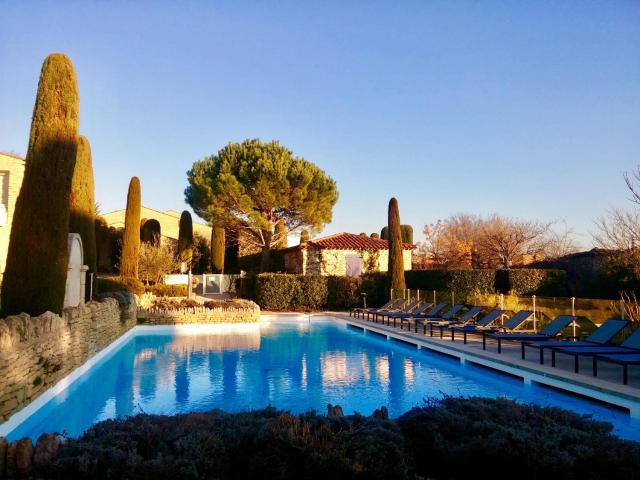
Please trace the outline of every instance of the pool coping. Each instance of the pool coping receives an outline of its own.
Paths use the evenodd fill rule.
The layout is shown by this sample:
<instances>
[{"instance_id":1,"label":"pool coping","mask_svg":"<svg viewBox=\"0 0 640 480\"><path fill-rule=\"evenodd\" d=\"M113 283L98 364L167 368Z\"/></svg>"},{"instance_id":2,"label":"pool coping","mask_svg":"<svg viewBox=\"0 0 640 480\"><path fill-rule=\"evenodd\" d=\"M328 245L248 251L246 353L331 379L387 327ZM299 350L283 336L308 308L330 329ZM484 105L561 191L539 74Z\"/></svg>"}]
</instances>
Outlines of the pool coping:
<instances>
[{"instance_id":1,"label":"pool coping","mask_svg":"<svg viewBox=\"0 0 640 480\"><path fill-rule=\"evenodd\" d=\"M406 331L400 331L392 327L352 317L348 313L340 312L324 312L316 315L330 316L344 321L348 324L366 331L370 331L397 340L415 345L419 349L423 348L457 358L463 364L467 362L485 367L514 376L522 378L525 383L536 383L582 396L627 410L632 418L640 418L640 396L637 389L620 384L619 386L605 380L591 378L568 371L511 358L489 351L478 351L461 343L456 344L450 341L425 336Z\"/></svg>"}]
</instances>

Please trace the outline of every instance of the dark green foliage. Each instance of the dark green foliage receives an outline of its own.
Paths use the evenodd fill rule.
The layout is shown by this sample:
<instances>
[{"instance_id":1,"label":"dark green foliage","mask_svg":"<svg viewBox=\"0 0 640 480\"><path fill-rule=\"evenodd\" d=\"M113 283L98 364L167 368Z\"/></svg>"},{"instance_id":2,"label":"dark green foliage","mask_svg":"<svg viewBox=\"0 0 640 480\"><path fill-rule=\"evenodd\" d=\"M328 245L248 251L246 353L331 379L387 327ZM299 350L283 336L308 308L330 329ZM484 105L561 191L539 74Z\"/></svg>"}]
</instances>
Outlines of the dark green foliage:
<instances>
[{"instance_id":1,"label":"dark green foliage","mask_svg":"<svg viewBox=\"0 0 640 480\"><path fill-rule=\"evenodd\" d=\"M335 276L323 277L327 279L327 300L326 307L334 309L343 310L357 307L362 305L362 297L360 293L360 289L362 284L362 279L357 277Z\"/></svg>"},{"instance_id":2,"label":"dark green foliage","mask_svg":"<svg viewBox=\"0 0 640 480\"><path fill-rule=\"evenodd\" d=\"M637 478L640 465L640 444L621 440L611 434L611 426L559 408L522 405L507 399L476 398L449 398L432 402L426 407L413 409L397 419L405 440L407 456L414 461L416 475L423 478L469 478L470 467L475 466L495 479L585 478L594 479Z\"/></svg>"},{"instance_id":3,"label":"dark green foliage","mask_svg":"<svg viewBox=\"0 0 640 480\"><path fill-rule=\"evenodd\" d=\"M127 197L127 203L125 215L125 227L123 237L122 251L120 258L120 273L122 277L138 278L138 260L140 245L140 230L141 194L140 183L138 177L132 177L129 185Z\"/></svg>"},{"instance_id":4,"label":"dark green foliage","mask_svg":"<svg viewBox=\"0 0 640 480\"><path fill-rule=\"evenodd\" d=\"M310 235L308 230L302 230L300 234L300 244L304 243L310 240Z\"/></svg>"},{"instance_id":5,"label":"dark green foliage","mask_svg":"<svg viewBox=\"0 0 640 480\"><path fill-rule=\"evenodd\" d=\"M485 294L490 294L495 292L495 282L496 270L484 269L472 270L468 269L466 270L414 270L405 272L405 276L407 288L430 291L435 290L439 292L453 292L457 300L462 301L470 295L474 293Z\"/></svg>"},{"instance_id":6,"label":"dark green foliage","mask_svg":"<svg viewBox=\"0 0 640 480\"><path fill-rule=\"evenodd\" d=\"M118 421L109 420L96 425L78 439L66 442L55 460L42 467L39 474L47 478L82 478L193 479L241 479L245 478L284 479L408 479L408 469L403 456L403 442L398 428L393 422L356 415L345 417L327 417L310 413L294 415L271 408L252 412L228 414L219 410L168 417L164 416L141 415Z\"/></svg>"},{"instance_id":7,"label":"dark green foliage","mask_svg":"<svg viewBox=\"0 0 640 480\"><path fill-rule=\"evenodd\" d=\"M374 232L370 234L370 238L375 239L380 239L380 235L379 234Z\"/></svg>"},{"instance_id":8,"label":"dark green foliage","mask_svg":"<svg viewBox=\"0 0 640 480\"><path fill-rule=\"evenodd\" d=\"M389 250L388 273L390 280L390 287L395 290L401 290L406 289L404 275L403 244L401 234L399 209L397 199L391 198L388 209Z\"/></svg>"},{"instance_id":9,"label":"dark green foliage","mask_svg":"<svg viewBox=\"0 0 640 480\"><path fill-rule=\"evenodd\" d=\"M503 293L513 293L517 295L523 295L527 296L531 295L552 296L567 296L566 279L566 272L561 270L543 269L511 269L496 271L496 276L495 287L496 291Z\"/></svg>"},{"instance_id":10,"label":"dark green foliage","mask_svg":"<svg viewBox=\"0 0 640 480\"><path fill-rule=\"evenodd\" d=\"M212 273L223 273L225 265L225 231L224 227L214 226L212 227L211 246L211 267Z\"/></svg>"},{"instance_id":11,"label":"dark green foliage","mask_svg":"<svg viewBox=\"0 0 640 480\"><path fill-rule=\"evenodd\" d=\"M360 286L360 279L353 277L321 276L286 274L260 274L256 276L243 279L244 290L240 294L245 298L254 299L259 306L266 310L280 311L293 310L318 310L323 308L338 309L346 309L361 305Z\"/></svg>"},{"instance_id":12,"label":"dark green foliage","mask_svg":"<svg viewBox=\"0 0 640 480\"><path fill-rule=\"evenodd\" d=\"M205 273L211 273L211 249L210 240L198 234L194 234L194 242L192 248L192 261L191 263L192 273L198 275Z\"/></svg>"},{"instance_id":13,"label":"dark green foliage","mask_svg":"<svg viewBox=\"0 0 640 480\"><path fill-rule=\"evenodd\" d=\"M276 239L275 244L272 246L275 248L282 249L288 247L287 228L285 224L284 219L281 219L276 222L274 230L274 236Z\"/></svg>"},{"instance_id":14,"label":"dark green foliage","mask_svg":"<svg viewBox=\"0 0 640 480\"><path fill-rule=\"evenodd\" d=\"M70 207L69 232L80 234L83 244L84 264L88 266L88 273L97 273L96 239L95 232L95 210L94 179L90 144L86 137L80 136L78 142L78 146L70 196Z\"/></svg>"},{"instance_id":15,"label":"dark green foliage","mask_svg":"<svg viewBox=\"0 0 640 480\"><path fill-rule=\"evenodd\" d=\"M305 226L318 230L331 220L332 210L338 197L335 181L315 165L301 158L294 156L292 152L275 141L266 143L256 139L237 143L230 143L215 155L194 163L192 169L187 173L189 185L185 191L186 201L200 217L231 230L241 228L262 250L262 271L267 271L270 265L269 260L271 248L276 247L273 235L274 226L279 220L290 226Z\"/></svg>"},{"instance_id":16,"label":"dark green foliage","mask_svg":"<svg viewBox=\"0 0 640 480\"><path fill-rule=\"evenodd\" d=\"M300 306L302 297L301 284L298 275L282 274L259 274L256 280L256 302L263 310L279 311L295 309Z\"/></svg>"},{"instance_id":17,"label":"dark green foliage","mask_svg":"<svg viewBox=\"0 0 640 480\"><path fill-rule=\"evenodd\" d=\"M401 237L403 242L406 243L413 244L413 227L410 225L401 225Z\"/></svg>"},{"instance_id":18,"label":"dark green foliage","mask_svg":"<svg viewBox=\"0 0 640 480\"><path fill-rule=\"evenodd\" d=\"M123 229L117 229L113 227L109 227L106 222L102 217L96 217L95 222L96 251L97 255L97 264L98 272L103 273L115 273L117 270L116 265L121 255L121 250L123 233Z\"/></svg>"},{"instance_id":19,"label":"dark green foliage","mask_svg":"<svg viewBox=\"0 0 640 480\"><path fill-rule=\"evenodd\" d=\"M179 225L179 232L177 249L180 260L188 264L191 262L193 254L193 225L191 215L188 211L183 211L180 218Z\"/></svg>"},{"instance_id":20,"label":"dark green foliage","mask_svg":"<svg viewBox=\"0 0 640 480\"><path fill-rule=\"evenodd\" d=\"M98 277L96 280L96 290L98 294L105 293L125 291L140 295L145 292L145 287L140 280L134 278L116 277Z\"/></svg>"},{"instance_id":21,"label":"dark green foliage","mask_svg":"<svg viewBox=\"0 0 640 480\"><path fill-rule=\"evenodd\" d=\"M6 315L24 312L37 316L48 310L61 315L63 308L68 262L68 246L70 195L78 144L79 110L78 90L75 72L70 59L62 54L51 54L45 59L40 76L33 114L23 182L15 207L1 294L2 312Z\"/></svg>"},{"instance_id":22,"label":"dark green foliage","mask_svg":"<svg viewBox=\"0 0 640 480\"><path fill-rule=\"evenodd\" d=\"M374 307L381 306L389 300L390 292L390 286L389 277L386 272L373 272L362 275L361 280L361 288L360 293L367 293L367 306ZM362 300L360 300L357 305L362 307Z\"/></svg>"},{"instance_id":23,"label":"dark green foliage","mask_svg":"<svg viewBox=\"0 0 640 480\"><path fill-rule=\"evenodd\" d=\"M161 226L158 220L154 219L146 219L141 222L140 236L140 240L145 243L155 246L157 246L160 244L161 236Z\"/></svg>"},{"instance_id":24,"label":"dark green foliage","mask_svg":"<svg viewBox=\"0 0 640 480\"><path fill-rule=\"evenodd\" d=\"M413 229L411 225L400 225L401 234L402 242L407 243L413 244ZM384 240L389 240L388 226L386 226L381 229L380 238ZM371 234L374 239L373 235L377 234Z\"/></svg>"},{"instance_id":25,"label":"dark green foliage","mask_svg":"<svg viewBox=\"0 0 640 480\"><path fill-rule=\"evenodd\" d=\"M256 411L230 414L217 410L171 416L139 415L120 420L109 420L98 423L79 438L64 441L56 457L39 466L35 476L41 478L64 479L68 478L205 479L275 478L282 479L469 479L471 471L494 479L638 479L640 469L640 443L620 440L611 434L611 426L559 408L522 405L507 399L450 398L429 400L424 407L411 409L395 421L355 414L342 417L318 415L314 412L296 415L270 408Z\"/></svg>"},{"instance_id":26,"label":"dark green foliage","mask_svg":"<svg viewBox=\"0 0 640 480\"><path fill-rule=\"evenodd\" d=\"M175 285L155 284L153 285L144 286L144 291L150 292L159 297L187 297L188 289L187 285Z\"/></svg>"},{"instance_id":27,"label":"dark green foliage","mask_svg":"<svg viewBox=\"0 0 640 480\"><path fill-rule=\"evenodd\" d=\"M262 253L255 253L257 254L246 255L238 258L238 262L239 268L247 272L259 273L262 269ZM284 255L281 250L271 250L270 255L268 272L281 272L285 271Z\"/></svg>"}]
</instances>

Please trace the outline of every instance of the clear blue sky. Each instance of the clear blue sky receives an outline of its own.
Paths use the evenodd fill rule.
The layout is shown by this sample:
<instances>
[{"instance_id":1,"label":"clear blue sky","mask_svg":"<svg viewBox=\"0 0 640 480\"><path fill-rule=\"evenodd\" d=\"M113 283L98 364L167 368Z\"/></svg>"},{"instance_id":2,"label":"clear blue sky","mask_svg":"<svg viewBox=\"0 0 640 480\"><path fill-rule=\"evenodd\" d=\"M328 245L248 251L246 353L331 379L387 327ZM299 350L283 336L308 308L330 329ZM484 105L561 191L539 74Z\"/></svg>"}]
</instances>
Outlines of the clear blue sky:
<instances>
[{"instance_id":1,"label":"clear blue sky","mask_svg":"<svg viewBox=\"0 0 640 480\"><path fill-rule=\"evenodd\" d=\"M81 99L81 130L92 142L97 197L104 212L123 207L130 176L141 177L144 205L159 209L184 209L185 173L194 161L215 152L226 143L246 138L277 139L296 153L317 164L336 179L341 196L325 233L376 231L385 223L388 198L398 197L402 222L412 224L420 241L422 225L457 212L501 214L528 219L566 219L588 247L594 218L613 206L629 206L621 173L640 164L640 1L545 1L265 2L35 2L3 0L0 5L0 151L25 154L39 70L49 52L68 53L77 69Z\"/></svg>"}]
</instances>

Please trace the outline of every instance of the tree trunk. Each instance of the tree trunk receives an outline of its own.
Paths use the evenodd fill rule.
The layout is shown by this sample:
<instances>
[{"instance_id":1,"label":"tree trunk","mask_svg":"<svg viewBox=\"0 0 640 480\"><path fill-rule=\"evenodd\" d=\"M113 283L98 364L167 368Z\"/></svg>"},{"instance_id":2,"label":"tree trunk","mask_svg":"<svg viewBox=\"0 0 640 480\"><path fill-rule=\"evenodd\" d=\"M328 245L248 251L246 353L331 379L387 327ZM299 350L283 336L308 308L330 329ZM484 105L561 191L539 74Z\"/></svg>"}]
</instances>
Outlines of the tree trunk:
<instances>
[{"instance_id":1,"label":"tree trunk","mask_svg":"<svg viewBox=\"0 0 640 480\"><path fill-rule=\"evenodd\" d=\"M264 239L264 244L262 248L261 261L260 270L262 273L269 272L271 267L271 263L270 258L271 248L272 232L263 230L262 234Z\"/></svg>"}]
</instances>

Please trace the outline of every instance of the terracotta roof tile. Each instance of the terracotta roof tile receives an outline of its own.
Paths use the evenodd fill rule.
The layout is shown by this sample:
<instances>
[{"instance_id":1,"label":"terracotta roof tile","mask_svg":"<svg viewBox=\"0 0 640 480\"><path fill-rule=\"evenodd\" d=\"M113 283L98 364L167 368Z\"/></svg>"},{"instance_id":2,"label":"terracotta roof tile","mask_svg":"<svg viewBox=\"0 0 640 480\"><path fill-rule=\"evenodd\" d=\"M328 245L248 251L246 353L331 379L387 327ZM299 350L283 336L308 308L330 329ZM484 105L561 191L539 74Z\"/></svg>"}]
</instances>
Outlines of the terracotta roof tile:
<instances>
[{"instance_id":1,"label":"terracotta roof tile","mask_svg":"<svg viewBox=\"0 0 640 480\"><path fill-rule=\"evenodd\" d=\"M388 250L388 242L385 240L371 238L367 236L362 236L350 233L342 232L336 234L308 241L305 245L308 247L312 246L318 248L325 249L348 250ZM414 250L414 245L405 243L403 246L405 250Z\"/></svg>"}]
</instances>

